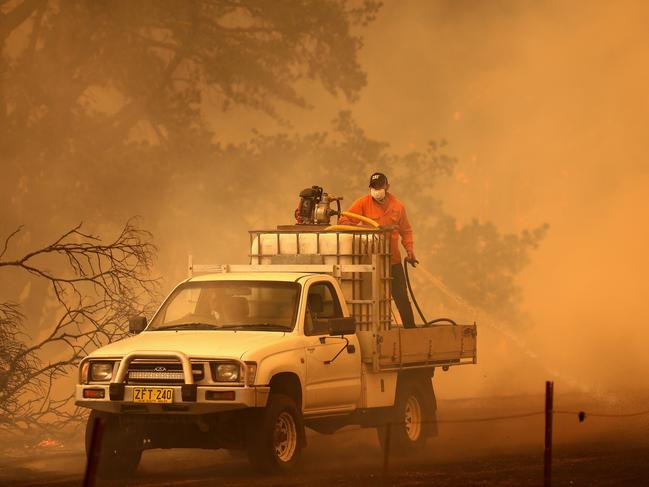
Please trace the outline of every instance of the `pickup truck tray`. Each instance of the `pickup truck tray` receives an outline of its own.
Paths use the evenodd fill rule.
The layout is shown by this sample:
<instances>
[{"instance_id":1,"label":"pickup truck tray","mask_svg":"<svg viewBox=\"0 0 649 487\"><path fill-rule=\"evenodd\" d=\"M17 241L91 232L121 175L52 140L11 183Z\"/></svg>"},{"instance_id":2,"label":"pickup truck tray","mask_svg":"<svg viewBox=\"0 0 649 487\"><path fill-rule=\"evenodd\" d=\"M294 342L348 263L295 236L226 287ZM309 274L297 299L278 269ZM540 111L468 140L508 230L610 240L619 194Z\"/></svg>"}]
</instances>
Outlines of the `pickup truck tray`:
<instances>
[{"instance_id":1,"label":"pickup truck tray","mask_svg":"<svg viewBox=\"0 0 649 487\"><path fill-rule=\"evenodd\" d=\"M374 363L375 367L382 370L397 368L436 365L440 366L476 363L477 359L477 325L460 325L442 324L430 326L406 329L399 327L381 331L376 334L370 331L357 331L363 355L362 360L368 363Z\"/></svg>"},{"instance_id":2,"label":"pickup truck tray","mask_svg":"<svg viewBox=\"0 0 649 487\"><path fill-rule=\"evenodd\" d=\"M477 325L436 324L429 326L405 329L394 318L391 308L391 260L389 231L348 232L344 231L331 232L321 229L296 225L274 230L250 230L250 260L248 265L231 265L215 266L194 264L190 255L189 268L190 276L197 272L292 272L323 273L333 276L338 282L350 313L356 320L363 362L370 364L374 371L412 367L448 366L477 363Z\"/></svg>"}]
</instances>

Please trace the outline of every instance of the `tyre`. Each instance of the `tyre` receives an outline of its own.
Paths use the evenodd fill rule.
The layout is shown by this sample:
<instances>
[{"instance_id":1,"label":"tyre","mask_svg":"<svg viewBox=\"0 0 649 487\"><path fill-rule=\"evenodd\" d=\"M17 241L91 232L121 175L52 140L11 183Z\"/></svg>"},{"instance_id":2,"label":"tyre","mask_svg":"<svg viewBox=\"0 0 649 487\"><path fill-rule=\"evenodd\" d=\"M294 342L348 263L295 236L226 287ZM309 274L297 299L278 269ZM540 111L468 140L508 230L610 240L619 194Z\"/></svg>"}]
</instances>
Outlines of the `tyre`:
<instances>
[{"instance_id":1,"label":"tyre","mask_svg":"<svg viewBox=\"0 0 649 487\"><path fill-rule=\"evenodd\" d=\"M142 453L141 440L133 429L121 427L114 416L91 411L87 422L85 438L86 455L89 455L95 419L99 417L104 420L104 425L99 460L97 468L97 476L103 479L122 479L134 476L140 462Z\"/></svg>"},{"instance_id":2,"label":"tyre","mask_svg":"<svg viewBox=\"0 0 649 487\"><path fill-rule=\"evenodd\" d=\"M289 396L282 394L271 394L266 407L251 421L246 441L249 461L254 468L262 472L285 472L291 470L298 462L303 444L304 427L301 414L294 400Z\"/></svg>"},{"instance_id":3,"label":"tyre","mask_svg":"<svg viewBox=\"0 0 649 487\"><path fill-rule=\"evenodd\" d=\"M408 454L423 449L428 437L436 433L435 414L435 401L430 380L410 380L398 389L397 396L391 417L387 419L386 423L390 423L390 452L396 454ZM387 445L387 425L381 425L377 429L380 444L384 451Z\"/></svg>"}]
</instances>

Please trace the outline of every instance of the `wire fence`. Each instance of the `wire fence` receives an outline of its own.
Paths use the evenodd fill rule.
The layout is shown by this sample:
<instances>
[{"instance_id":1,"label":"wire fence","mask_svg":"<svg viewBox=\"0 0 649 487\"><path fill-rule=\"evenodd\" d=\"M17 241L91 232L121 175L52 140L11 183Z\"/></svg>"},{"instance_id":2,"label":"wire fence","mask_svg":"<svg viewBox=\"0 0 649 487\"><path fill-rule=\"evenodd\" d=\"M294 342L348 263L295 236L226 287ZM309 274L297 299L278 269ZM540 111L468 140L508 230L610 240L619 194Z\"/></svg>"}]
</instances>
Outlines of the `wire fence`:
<instances>
[{"instance_id":1,"label":"wire fence","mask_svg":"<svg viewBox=\"0 0 649 487\"><path fill-rule=\"evenodd\" d=\"M589 417L606 419L639 417L649 415L649 409L625 413L593 412L585 410L562 410L553 408L553 383L548 381L546 385L546 409L505 415L499 415L476 417L469 417L453 419L436 419L419 421L419 425L460 424L469 424L515 420L541 416L545 416L545 441L543 483L545 487L551 487L552 441L552 420L555 415L574 416L581 424ZM389 476L389 463L395 447L390 445L390 439L396 429L412 426L406 421L389 421L384 423L374 424L368 427L359 427L339 430L331 434L354 434L372 428L383 429L383 441L382 472L385 479Z\"/></svg>"},{"instance_id":2,"label":"wire fence","mask_svg":"<svg viewBox=\"0 0 649 487\"><path fill-rule=\"evenodd\" d=\"M478 417L451 419L438 419L426 421L420 421L419 424L463 424L509 420L526 418L545 415L546 411L537 411L505 415ZM631 413L601 413L578 410L571 411L565 410L553 410L552 415L564 415L575 416L582 423L587 417L612 418L619 418L636 417L645 415L649 415L649 410L645 410ZM373 425L368 427L358 427L347 429L341 429L331 433L336 435L343 434L355 433L372 428L384 428L389 425L394 427L406 424L406 422L392 421ZM312 437L320 436L319 433L314 433L307 436Z\"/></svg>"},{"instance_id":3,"label":"wire fence","mask_svg":"<svg viewBox=\"0 0 649 487\"><path fill-rule=\"evenodd\" d=\"M638 416L649 415L649 410L645 410L631 413L595 413L583 411L565 411L557 410L552 412L553 414L568 415L577 415L581 422L587 417L617 418L635 417Z\"/></svg>"},{"instance_id":4,"label":"wire fence","mask_svg":"<svg viewBox=\"0 0 649 487\"><path fill-rule=\"evenodd\" d=\"M551 487L551 481L552 421L554 415L575 416L581 424L589 417L596 418L628 418L649 415L649 409L625 413L592 412L585 410L553 410L553 382L546 382L546 409L505 415L460 418L454 419L436 419L417 421L421 425L458 424L466 424L515 420L539 416L545 416L544 486ZM375 428L384 430L382 468L384 479L389 475L389 461L393 453L391 445L391 437L397 427L412 426L412 422L404 421L388 421L383 423L375 424L347 429L340 429L331 433L336 435L347 434L353 434ZM94 487L104 426L98 418L94 425L90 443L90 448L83 486ZM316 433L306 435L308 437L320 436Z\"/></svg>"}]
</instances>

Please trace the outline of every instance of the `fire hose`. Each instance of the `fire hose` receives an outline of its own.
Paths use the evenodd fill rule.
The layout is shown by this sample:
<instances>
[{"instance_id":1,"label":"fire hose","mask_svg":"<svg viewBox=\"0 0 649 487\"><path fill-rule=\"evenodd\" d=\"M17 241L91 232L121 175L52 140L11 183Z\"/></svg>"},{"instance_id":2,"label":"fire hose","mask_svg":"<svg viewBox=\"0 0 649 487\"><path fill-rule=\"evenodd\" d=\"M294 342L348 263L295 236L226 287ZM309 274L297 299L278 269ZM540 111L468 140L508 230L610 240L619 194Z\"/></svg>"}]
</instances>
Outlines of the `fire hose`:
<instances>
[{"instance_id":1,"label":"fire hose","mask_svg":"<svg viewBox=\"0 0 649 487\"><path fill-rule=\"evenodd\" d=\"M346 211L343 211L338 213L340 215L359 220L368 224L371 225L370 227L353 225L338 224L329 226L325 228L325 231L365 231L363 232L372 231L380 231L380 226L377 222L370 218L354 213Z\"/></svg>"},{"instance_id":2,"label":"fire hose","mask_svg":"<svg viewBox=\"0 0 649 487\"><path fill-rule=\"evenodd\" d=\"M414 304L416 309L424 324L424 326L430 326L439 323L443 322L450 323L456 327L457 323L451 319L447 318L439 318L429 321L425 317L417 301L412 289L408 271L408 263L414 268L418 262L416 259L413 263L405 257L404 262L404 267L406 282L409 294Z\"/></svg>"},{"instance_id":3,"label":"fire hose","mask_svg":"<svg viewBox=\"0 0 649 487\"><path fill-rule=\"evenodd\" d=\"M338 215L346 216L369 224L372 227L340 224L328 226L324 231L380 231L380 226L377 222L370 218L350 212L344 211ZM450 318L439 318L429 321L425 317L420 307L413 291L409 277L408 266L410 264L414 268L418 262L416 259L413 263L405 257L404 262L404 268L406 281L408 292L417 311L423 322L424 326L430 326L439 323L449 323L456 326L458 324Z\"/></svg>"}]
</instances>

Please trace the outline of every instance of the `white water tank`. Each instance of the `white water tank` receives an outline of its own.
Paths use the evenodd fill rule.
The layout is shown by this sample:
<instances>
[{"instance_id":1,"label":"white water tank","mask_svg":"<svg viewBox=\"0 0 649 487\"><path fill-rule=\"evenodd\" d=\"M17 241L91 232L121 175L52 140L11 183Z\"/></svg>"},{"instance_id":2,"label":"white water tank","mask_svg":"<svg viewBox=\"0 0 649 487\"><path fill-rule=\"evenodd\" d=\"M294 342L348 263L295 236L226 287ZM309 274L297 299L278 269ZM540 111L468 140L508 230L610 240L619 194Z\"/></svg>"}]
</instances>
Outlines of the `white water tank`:
<instances>
[{"instance_id":1,"label":"white water tank","mask_svg":"<svg viewBox=\"0 0 649 487\"><path fill-rule=\"evenodd\" d=\"M365 245L361 243L361 238L350 233L318 232L299 233L295 232L285 233L260 233L253 236L251 243L251 264L272 264L272 257L279 255L321 255L323 259L322 264L353 264L353 255L358 256Z\"/></svg>"}]
</instances>

